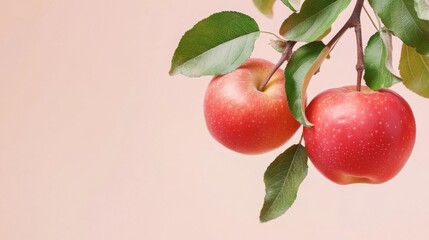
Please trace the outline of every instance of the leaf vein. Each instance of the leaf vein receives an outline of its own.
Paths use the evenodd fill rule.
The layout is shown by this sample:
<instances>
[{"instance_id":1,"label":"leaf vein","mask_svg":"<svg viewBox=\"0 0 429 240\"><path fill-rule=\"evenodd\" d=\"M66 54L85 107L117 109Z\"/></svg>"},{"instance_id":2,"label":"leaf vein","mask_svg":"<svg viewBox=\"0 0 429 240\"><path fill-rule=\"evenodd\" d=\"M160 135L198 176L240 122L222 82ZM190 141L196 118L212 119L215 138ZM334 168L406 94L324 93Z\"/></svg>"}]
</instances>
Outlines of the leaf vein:
<instances>
[{"instance_id":1,"label":"leaf vein","mask_svg":"<svg viewBox=\"0 0 429 240\"><path fill-rule=\"evenodd\" d=\"M285 187L287 182L287 180L291 171L292 167L293 167L296 160L296 157L300 149L300 146L297 146L296 152L295 150L292 160L292 161L288 170L287 171L285 179L283 182L282 187L280 189L279 194L276 194L276 196L273 201L271 206L273 206L275 202L279 199L278 197Z\"/></svg>"}]
</instances>

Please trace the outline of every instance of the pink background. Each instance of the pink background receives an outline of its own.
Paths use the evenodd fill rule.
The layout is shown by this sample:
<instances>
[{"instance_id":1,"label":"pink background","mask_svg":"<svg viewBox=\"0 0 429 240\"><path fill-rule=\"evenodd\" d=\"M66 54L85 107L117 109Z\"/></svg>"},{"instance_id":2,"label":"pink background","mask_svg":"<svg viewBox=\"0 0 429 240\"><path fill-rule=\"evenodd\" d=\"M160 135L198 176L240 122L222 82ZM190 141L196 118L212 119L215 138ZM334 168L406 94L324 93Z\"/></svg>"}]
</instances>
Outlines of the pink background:
<instances>
[{"instance_id":1,"label":"pink background","mask_svg":"<svg viewBox=\"0 0 429 240\"><path fill-rule=\"evenodd\" d=\"M147 240L192 239L217 240L248 239L429 239L429 201L427 148L429 140L427 100L413 94L400 84L393 88L407 99L414 110L418 128L417 142L409 162L398 176L387 184L340 186L329 182L310 165L308 176L300 188L297 201L285 216L262 225L257 219L264 195L263 174L267 166L287 145L268 154L253 156L240 155L224 148L212 139L206 129L202 113L202 101L209 78L192 79L180 76L170 77L168 72L172 55L182 34L199 20L221 10L237 10L248 14L256 19L263 30L276 32L286 14L291 13L277 0L274 19L267 19L257 11L250 0L234 1L167 0L159 1L130 0L116 1L76 0L8 0L0 2L0 240L46 240L143 239ZM351 30L343 38L310 86L309 97L329 87L355 84L355 37ZM277 61L279 55L267 45L270 36L262 35L258 41L253 56ZM375 31L364 14L364 42ZM346 19L350 8L333 27L335 32ZM298 141L298 133L289 144ZM395 49L398 54L400 46L396 43Z\"/></svg>"}]
</instances>

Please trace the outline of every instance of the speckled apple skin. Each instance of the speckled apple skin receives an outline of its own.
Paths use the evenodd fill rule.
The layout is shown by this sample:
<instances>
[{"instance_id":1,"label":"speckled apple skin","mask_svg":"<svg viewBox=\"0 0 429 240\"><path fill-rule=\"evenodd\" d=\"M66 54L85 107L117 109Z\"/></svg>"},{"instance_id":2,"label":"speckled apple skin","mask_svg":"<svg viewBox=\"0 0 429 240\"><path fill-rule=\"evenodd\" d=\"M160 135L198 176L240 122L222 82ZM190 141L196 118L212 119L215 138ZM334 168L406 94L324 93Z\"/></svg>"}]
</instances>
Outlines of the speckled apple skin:
<instances>
[{"instance_id":1,"label":"speckled apple skin","mask_svg":"<svg viewBox=\"0 0 429 240\"><path fill-rule=\"evenodd\" d=\"M304 139L309 158L318 170L329 179L339 184L364 183L382 183L388 181L398 174L405 164L411 154L414 145L416 134L416 126L413 113L409 105L401 96L390 90L384 89L373 91L367 87L362 87L362 92L357 92L355 86L347 86L341 88L331 89L323 92L314 98L306 109L306 114L309 121L315 125L313 127L304 129Z\"/></svg>"},{"instance_id":2,"label":"speckled apple skin","mask_svg":"<svg viewBox=\"0 0 429 240\"><path fill-rule=\"evenodd\" d=\"M229 149L246 154L258 154L272 150L280 146L290 139L297 130L300 125L292 116L287 105L284 82L284 73L282 69L278 69L262 92L257 89L260 84L273 68L274 64L268 61L261 59L253 58L248 60L239 68L225 75L215 76L211 81L207 89L204 101L204 114L208 130L215 139Z\"/></svg>"}]
</instances>

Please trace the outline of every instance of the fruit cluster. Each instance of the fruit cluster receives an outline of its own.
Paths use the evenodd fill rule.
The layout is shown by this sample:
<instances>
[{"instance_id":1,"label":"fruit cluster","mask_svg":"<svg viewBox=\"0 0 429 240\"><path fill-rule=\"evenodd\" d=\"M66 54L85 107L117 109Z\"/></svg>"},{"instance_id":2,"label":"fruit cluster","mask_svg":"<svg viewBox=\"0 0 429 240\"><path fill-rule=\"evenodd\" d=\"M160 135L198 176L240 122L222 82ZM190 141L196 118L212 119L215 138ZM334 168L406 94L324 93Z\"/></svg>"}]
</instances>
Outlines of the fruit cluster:
<instances>
[{"instance_id":1,"label":"fruit cluster","mask_svg":"<svg viewBox=\"0 0 429 240\"><path fill-rule=\"evenodd\" d=\"M173 56L170 74L181 74L191 77L214 76L207 89L204 101L204 114L207 127L211 135L225 147L243 154L258 154L273 150L283 145L303 126L303 130L300 142L288 148L271 163L264 174L266 194L260 218L264 223L285 213L295 200L299 186L307 174L307 158L328 179L339 184L366 183L384 183L397 175L410 157L416 138L416 125L413 113L406 100L389 88L393 85L401 82L412 91L424 97L429 97L429 13L429 4L423 1L405 0L368 1L378 21L374 21L366 9L364 0L357 0L350 17L339 31L325 44L321 41L331 32L331 25L352 0L311 0L299 1L281 0L293 12L280 27L280 36L270 33L277 38L270 42L274 49L282 54L276 65L267 60L250 57L257 39L262 32L253 18L238 12L222 12L214 14L198 23L183 36ZM307 104L306 91L309 83L345 32L351 28L355 29L357 57L356 69L357 77L356 85L330 89L319 94ZM361 11L364 9L377 31L369 39L366 48L363 47L361 24ZM400 76L392 69L392 36L398 37L403 43L399 66ZM253 0L257 8L268 17L273 14L273 0ZM305 43L294 52L293 47L301 42ZM287 64L284 70L280 68L287 60ZM361 83L365 80L366 86Z\"/></svg>"},{"instance_id":2,"label":"fruit cluster","mask_svg":"<svg viewBox=\"0 0 429 240\"><path fill-rule=\"evenodd\" d=\"M403 168L411 153L415 142L416 130L415 120L411 108L403 98L391 90L385 89L374 91L367 87L357 91L355 86L346 86L341 88L331 89L321 93L312 100L306 110L307 119L312 123L312 127L305 127L303 133L306 149L310 159L318 170L329 179L339 184L362 183L382 183L394 177ZM259 85L271 70L275 64L265 60L252 58L246 61L241 67L227 74L214 77L208 86L204 102L204 111L206 123L209 131L215 139L229 149L246 154L254 154L266 152L279 147L292 137L298 129L300 125L293 117L288 107L286 98L283 71L279 68L263 90L259 89Z\"/></svg>"}]
</instances>

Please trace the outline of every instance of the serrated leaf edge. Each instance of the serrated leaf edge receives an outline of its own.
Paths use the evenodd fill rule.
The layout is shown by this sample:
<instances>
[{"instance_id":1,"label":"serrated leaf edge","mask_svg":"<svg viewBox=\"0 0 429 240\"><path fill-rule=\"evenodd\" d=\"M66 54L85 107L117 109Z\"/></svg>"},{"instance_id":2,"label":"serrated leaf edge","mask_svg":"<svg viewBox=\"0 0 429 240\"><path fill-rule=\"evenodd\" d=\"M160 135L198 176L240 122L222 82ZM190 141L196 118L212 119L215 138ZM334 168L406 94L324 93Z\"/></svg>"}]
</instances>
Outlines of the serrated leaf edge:
<instances>
[{"instance_id":1,"label":"serrated leaf edge","mask_svg":"<svg viewBox=\"0 0 429 240\"><path fill-rule=\"evenodd\" d=\"M201 54L196 56L193 58L188 60L182 64L173 69L172 67L169 72L169 73L171 76L179 74L183 74L186 75L182 72L184 67L184 66L191 62L196 61L198 60L195 60L205 55L210 53L210 51L214 50L214 49L230 43L231 42L241 38L248 38L253 35L259 35L260 33L260 31L256 31L245 35L239 36L241 37L234 38L228 41L218 45L214 47L209 49ZM230 69L232 70L216 73L216 75L226 74L227 73L234 70L235 69ZM198 77L201 75L194 75L196 76L191 75L187 75L185 76L192 77ZM252 50L253 52L254 47L253 45ZM239 57L235 58L238 59ZM213 75L215 74L210 74Z\"/></svg>"},{"instance_id":2,"label":"serrated leaf edge","mask_svg":"<svg viewBox=\"0 0 429 240\"><path fill-rule=\"evenodd\" d=\"M218 12L214 13L207 17L199 21L184 33L179 41L179 43L174 52L173 56L171 60L171 66L169 71L169 75L172 76L179 74L184 74L180 71L176 69L178 69L193 59L197 58L211 50L217 47L237 39L241 37L248 36L252 34L258 34L258 38L259 37L260 31L259 27L257 23L253 18L246 14L236 11L220 11L222 12ZM182 43L183 38L192 31L193 31L196 26L209 18L219 14L223 14L224 13L229 13L242 15L251 18L255 23L258 29L258 30L236 38L230 40L221 44L215 46L209 49L203 53L193 58L188 60L182 64L175 66L174 62L176 54ZM199 75L197 76L190 76L186 75L186 76L191 77L199 77ZM254 47L253 45L252 50L253 52Z\"/></svg>"}]
</instances>

